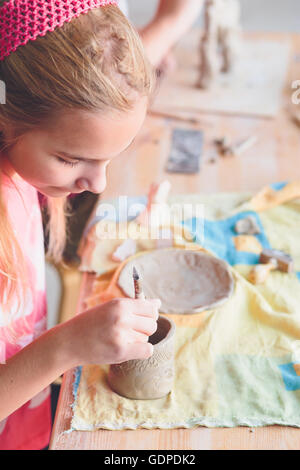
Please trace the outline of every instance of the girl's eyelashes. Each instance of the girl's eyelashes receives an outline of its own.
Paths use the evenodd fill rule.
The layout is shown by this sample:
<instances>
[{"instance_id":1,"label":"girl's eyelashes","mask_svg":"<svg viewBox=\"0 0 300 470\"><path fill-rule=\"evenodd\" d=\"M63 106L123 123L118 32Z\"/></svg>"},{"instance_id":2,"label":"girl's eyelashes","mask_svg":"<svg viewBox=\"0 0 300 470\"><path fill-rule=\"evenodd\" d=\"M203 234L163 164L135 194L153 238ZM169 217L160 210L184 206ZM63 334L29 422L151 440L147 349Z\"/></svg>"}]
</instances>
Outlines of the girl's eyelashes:
<instances>
[{"instance_id":1,"label":"girl's eyelashes","mask_svg":"<svg viewBox=\"0 0 300 470\"><path fill-rule=\"evenodd\" d=\"M74 167L80 163L79 161L73 162L68 161L63 159L64 158L56 157L58 161L59 161L65 165L67 165L71 167Z\"/></svg>"}]
</instances>

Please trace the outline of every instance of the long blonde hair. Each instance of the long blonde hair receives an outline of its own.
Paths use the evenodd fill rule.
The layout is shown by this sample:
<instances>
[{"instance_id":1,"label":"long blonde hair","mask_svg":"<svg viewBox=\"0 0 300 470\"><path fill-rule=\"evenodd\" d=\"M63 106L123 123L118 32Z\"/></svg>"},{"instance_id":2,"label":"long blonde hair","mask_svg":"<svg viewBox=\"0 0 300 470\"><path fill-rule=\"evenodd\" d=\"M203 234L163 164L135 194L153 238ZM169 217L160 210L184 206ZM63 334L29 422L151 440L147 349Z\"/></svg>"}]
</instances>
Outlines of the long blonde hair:
<instances>
[{"instance_id":1,"label":"long blonde hair","mask_svg":"<svg viewBox=\"0 0 300 470\"><path fill-rule=\"evenodd\" d=\"M111 5L92 10L57 29L22 46L0 63L0 78L6 85L6 104L0 106L0 154L5 155L18 139L28 131L44 126L60 112L69 109L76 109L108 112L112 110L126 111L131 109L138 97L152 94L154 80L152 69L145 56L139 36L118 7ZM26 281L23 285L23 294L18 293L17 284L21 279L26 279L26 264L10 223L3 198L0 176L0 306L9 310L10 302L16 294L18 298L25 293ZM57 263L61 262L66 240L66 219L69 214L66 198L49 198L47 200L49 242L47 256ZM13 130L13 137L9 141L7 137L7 129ZM0 6L5 1L0 0Z\"/></svg>"}]
</instances>

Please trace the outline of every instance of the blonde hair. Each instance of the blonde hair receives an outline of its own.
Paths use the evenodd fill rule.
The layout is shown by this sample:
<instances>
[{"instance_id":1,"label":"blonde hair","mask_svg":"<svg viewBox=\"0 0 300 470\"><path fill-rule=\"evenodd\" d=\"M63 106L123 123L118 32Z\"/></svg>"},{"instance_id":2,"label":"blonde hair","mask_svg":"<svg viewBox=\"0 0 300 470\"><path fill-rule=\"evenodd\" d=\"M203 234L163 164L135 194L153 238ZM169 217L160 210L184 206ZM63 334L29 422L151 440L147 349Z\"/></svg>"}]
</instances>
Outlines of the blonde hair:
<instances>
[{"instance_id":1,"label":"blonde hair","mask_svg":"<svg viewBox=\"0 0 300 470\"><path fill-rule=\"evenodd\" d=\"M124 111L130 110L139 97L151 95L154 82L153 71L145 56L140 38L118 7L112 5L91 10L57 29L22 46L0 63L0 78L6 85L6 104L0 107L0 154L5 155L18 139L28 131L38 128L47 128L47 124L59 113L68 109L109 112L113 110ZM10 223L3 198L0 179L0 305L9 310L10 302L16 294L20 297L17 287L18 281L26 279L26 264ZM66 219L69 214L66 198L48 198L47 202L49 243L47 255L57 263L61 262L66 240ZM8 140L8 129L12 130L12 138ZM22 282L23 295L27 286Z\"/></svg>"}]
</instances>

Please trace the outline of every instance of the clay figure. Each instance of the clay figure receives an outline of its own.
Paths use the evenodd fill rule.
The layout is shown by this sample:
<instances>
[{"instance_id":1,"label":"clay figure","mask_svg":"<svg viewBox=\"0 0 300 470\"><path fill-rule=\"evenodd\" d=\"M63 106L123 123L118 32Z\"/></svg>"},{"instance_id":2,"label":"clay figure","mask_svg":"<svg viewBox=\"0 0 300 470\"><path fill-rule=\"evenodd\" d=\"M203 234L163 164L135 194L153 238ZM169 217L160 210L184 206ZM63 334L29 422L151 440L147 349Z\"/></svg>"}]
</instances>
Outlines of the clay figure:
<instances>
[{"instance_id":1,"label":"clay figure","mask_svg":"<svg viewBox=\"0 0 300 470\"><path fill-rule=\"evenodd\" d=\"M199 80L197 86L201 88L209 88L213 83L220 72L228 73L233 72L237 62L240 51L241 39L240 14L240 5L239 0L206 0L205 7L204 34L201 40L200 49L200 56L201 60Z\"/></svg>"}]
</instances>

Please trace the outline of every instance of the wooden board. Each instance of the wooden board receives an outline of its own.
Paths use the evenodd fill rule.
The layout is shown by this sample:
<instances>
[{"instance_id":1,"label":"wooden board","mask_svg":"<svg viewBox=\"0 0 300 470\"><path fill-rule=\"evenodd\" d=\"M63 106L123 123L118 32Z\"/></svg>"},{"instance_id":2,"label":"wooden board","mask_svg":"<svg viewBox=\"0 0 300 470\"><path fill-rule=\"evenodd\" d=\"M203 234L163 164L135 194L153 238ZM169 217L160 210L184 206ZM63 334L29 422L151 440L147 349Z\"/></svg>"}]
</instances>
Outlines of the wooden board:
<instances>
[{"instance_id":1,"label":"wooden board","mask_svg":"<svg viewBox=\"0 0 300 470\"><path fill-rule=\"evenodd\" d=\"M161 112L187 111L192 112L201 111L205 112L273 117L279 112L282 102L282 90L285 82L291 49L289 40L280 41L273 39L265 39L246 34L241 42L241 53L235 74L220 74L214 86L207 90L201 90L195 86L199 77L199 47L201 35L200 31L193 31L182 40L174 51L178 65L176 72L168 76L162 83L152 108L154 111Z\"/></svg>"},{"instance_id":2,"label":"wooden board","mask_svg":"<svg viewBox=\"0 0 300 470\"><path fill-rule=\"evenodd\" d=\"M130 149L110 163L108 174L108 186L102 197L106 199L124 195L141 195L146 193L151 183L168 178L172 185L172 195L202 192L209 193L221 191L257 191L263 186L272 182L300 179L300 129L293 121L290 112L292 88L291 83L300 77L300 63L291 59L285 90L283 94L284 106L275 119L268 120L249 117L198 115L199 124L192 124L178 120L172 120L149 116L137 140ZM255 429L252 433L249 428L205 428L165 430L109 431L102 430L90 432L76 431L65 433L70 428L72 396L73 372L69 371L64 376L50 445L50 449L109 449L113 450L148 449L195 449L241 449L300 449L300 430L287 427L273 426ZM211 140L215 137L228 134L234 138L239 138L255 133L258 137L258 144L242 156L222 159L216 164L204 163L198 175L168 175L164 169L169 153L171 129L176 126L203 129L205 134L205 154L208 155L212 150ZM300 53L300 35L270 34L256 36L268 39L282 40L291 39L293 48L292 59L296 53ZM83 310L83 299L90 292L93 275L84 273L77 313Z\"/></svg>"}]
</instances>

